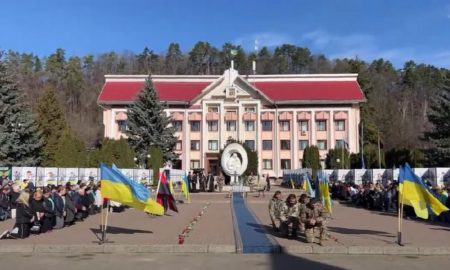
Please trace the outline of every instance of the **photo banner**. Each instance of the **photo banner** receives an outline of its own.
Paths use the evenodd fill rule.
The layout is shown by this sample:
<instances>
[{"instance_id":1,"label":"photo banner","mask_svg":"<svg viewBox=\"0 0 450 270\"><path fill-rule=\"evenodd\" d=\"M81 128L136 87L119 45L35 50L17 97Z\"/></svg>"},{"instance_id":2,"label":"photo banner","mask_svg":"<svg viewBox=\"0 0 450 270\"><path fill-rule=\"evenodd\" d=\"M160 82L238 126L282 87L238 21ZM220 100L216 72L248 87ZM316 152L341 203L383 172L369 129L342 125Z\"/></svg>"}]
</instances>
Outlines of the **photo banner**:
<instances>
[{"instance_id":1,"label":"photo banner","mask_svg":"<svg viewBox=\"0 0 450 270\"><path fill-rule=\"evenodd\" d=\"M136 169L134 170L134 174L136 177L138 182L144 185L149 185L150 183L150 179L151 173L150 175L150 170L144 169Z\"/></svg>"},{"instance_id":2,"label":"photo banner","mask_svg":"<svg viewBox=\"0 0 450 270\"><path fill-rule=\"evenodd\" d=\"M11 169L8 167L0 167L0 177L8 177L10 180L12 176L11 173Z\"/></svg>"},{"instance_id":3,"label":"photo banner","mask_svg":"<svg viewBox=\"0 0 450 270\"><path fill-rule=\"evenodd\" d=\"M37 168L35 167L13 167L12 170L12 178L11 178L16 184L20 185L22 184L24 179L28 180L34 184L36 184L36 179L37 177L36 172Z\"/></svg>"},{"instance_id":4,"label":"photo banner","mask_svg":"<svg viewBox=\"0 0 450 270\"><path fill-rule=\"evenodd\" d=\"M53 167L47 168L39 167L37 170L37 181L36 186L40 187L44 187L48 185L57 185L58 183L58 168Z\"/></svg>"},{"instance_id":5,"label":"photo banner","mask_svg":"<svg viewBox=\"0 0 450 270\"><path fill-rule=\"evenodd\" d=\"M58 178L59 180L58 184L63 185L67 185L65 184L69 183L73 185L77 184L79 179L79 169L77 168L59 168L59 176Z\"/></svg>"},{"instance_id":6,"label":"photo banner","mask_svg":"<svg viewBox=\"0 0 450 270\"><path fill-rule=\"evenodd\" d=\"M90 182L88 181L98 182L99 180L99 169L97 168L80 168L79 171L79 179L84 182Z\"/></svg>"}]
</instances>

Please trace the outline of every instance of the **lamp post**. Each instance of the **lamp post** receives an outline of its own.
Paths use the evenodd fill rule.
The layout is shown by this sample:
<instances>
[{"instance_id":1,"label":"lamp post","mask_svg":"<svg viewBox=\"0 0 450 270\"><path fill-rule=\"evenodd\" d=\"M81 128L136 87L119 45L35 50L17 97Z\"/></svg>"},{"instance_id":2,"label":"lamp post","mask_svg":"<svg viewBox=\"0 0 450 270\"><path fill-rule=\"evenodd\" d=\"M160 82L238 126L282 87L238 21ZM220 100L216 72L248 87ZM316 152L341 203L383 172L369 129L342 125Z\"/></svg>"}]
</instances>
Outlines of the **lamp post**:
<instances>
[{"instance_id":1,"label":"lamp post","mask_svg":"<svg viewBox=\"0 0 450 270\"><path fill-rule=\"evenodd\" d=\"M149 159L150 161L151 155L149 154L147 154L147 161L146 166L147 164L147 168L148 170L150 166L148 165L149 163Z\"/></svg>"},{"instance_id":2,"label":"lamp post","mask_svg":"<svg viewBox=\"0 0 450 270\"><path fill-rule=\"evenodd\" d=\"M137 157L135 157L133 158L135 163L135 168L137 166L139 169L137 162L138 158L137 160Z\"/></svg>"}]
</instances>

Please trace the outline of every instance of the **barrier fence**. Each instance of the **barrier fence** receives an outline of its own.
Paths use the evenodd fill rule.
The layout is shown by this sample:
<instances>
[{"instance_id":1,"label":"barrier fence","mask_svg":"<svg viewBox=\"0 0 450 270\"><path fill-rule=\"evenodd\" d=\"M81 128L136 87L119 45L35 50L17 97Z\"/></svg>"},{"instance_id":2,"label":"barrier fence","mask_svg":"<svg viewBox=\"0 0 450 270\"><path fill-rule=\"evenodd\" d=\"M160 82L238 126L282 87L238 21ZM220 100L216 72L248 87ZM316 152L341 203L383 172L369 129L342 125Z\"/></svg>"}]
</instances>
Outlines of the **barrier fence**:
<instances>
[{"instance_id":1,"label":"barrier fence","mask_svg":"<svg viewBox=\"0 0 450 270\"><path fill-rule=\"evenodd\" d=\"M330 181L335 181L352 182L356 184L381 182L384 183L390 180L398 180L399 173L399 169L338 169L334 170L319 170L322 174L327 176ZM450 183L450 168L444 168L414 168L414 173L420 177L426 182L432 185L439 185L441 186ZM310 177L312 172L305 172L305 169L300 169L296 170L283 170L283 182L292 180L296 183L302 180L302 174L308 173Z\"/></svg>"}]
</instances>

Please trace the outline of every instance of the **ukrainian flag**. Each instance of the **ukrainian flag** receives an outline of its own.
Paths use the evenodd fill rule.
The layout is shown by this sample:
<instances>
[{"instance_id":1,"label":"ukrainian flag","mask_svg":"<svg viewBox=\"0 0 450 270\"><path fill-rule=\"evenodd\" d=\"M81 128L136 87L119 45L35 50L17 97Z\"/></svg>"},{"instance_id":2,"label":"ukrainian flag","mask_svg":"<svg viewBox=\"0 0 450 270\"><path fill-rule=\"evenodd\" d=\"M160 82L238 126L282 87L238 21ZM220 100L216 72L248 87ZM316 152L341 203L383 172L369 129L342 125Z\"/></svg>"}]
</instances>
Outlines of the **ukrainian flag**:
<instances>
[{"instance_id":1,"label":"ukrainian flag","mask_svg":"<svg viewBox=\"0 0 450 270\"><path fill-rule=\"evenodd\" d=\"M428 219L428 208L430 208L436 215L440 215L441 212L449 211L449 209L442 204L428 188L423 182L421 178L414 174L414 173L407 162L404 167L400 167L399 178L399 185L400 199L405 204L413 207L417 216L424 219Z\"/></svg>"},{"instance_id":2,"label":"ukrainian flag","mask_svg":"<svg viewBox=\"0 0 450 270\"><path fill-rule=\"evenodd\" d=\"M315 197L317 197L321 198L324 207L331 215L332 211L332 203L329 191L329 183L328 176L322 172L319 172L320 176L318 176L318 180L316 182L316 192Z\"/></svg>"},{"instance_id":3,"label":"ukrainian flag","mask_svg":"<svg viewBox=\"0 0 450 270\"><path fill-rule=\"evenodd\" d=\"M311 185L310 181L307 175L305 174L304 173L303 178L302 189L306 191L306 192L310 197L314 197L315 195L315 193L312 188Z\"/></svg>"},{"instance_id":4,"label":"ukrainian flag","mask_svg":"<svg viewBox=\"0 0 450 270\"><path fill-rule=\"evenodd\" d=\"M154 215L164 215L164 208L151 199L149 190L142 185L128 178L113 164L112 169L102 163L100 167L101 171L101 193L103 197L132 207Z\"/></svg>"},{"instance_id":5,"label":"ukrainian flag","mask_svg":"<svg viewBox=\"0 0 450 270\"><path fill-rule=\"evenodd\" d=\"M189 185L188 180L186 174L184 174L182 178L181 187L181 189L185 198L185 199L189 201L190 199L189 189Z\"/></svg>"}]
</instances>

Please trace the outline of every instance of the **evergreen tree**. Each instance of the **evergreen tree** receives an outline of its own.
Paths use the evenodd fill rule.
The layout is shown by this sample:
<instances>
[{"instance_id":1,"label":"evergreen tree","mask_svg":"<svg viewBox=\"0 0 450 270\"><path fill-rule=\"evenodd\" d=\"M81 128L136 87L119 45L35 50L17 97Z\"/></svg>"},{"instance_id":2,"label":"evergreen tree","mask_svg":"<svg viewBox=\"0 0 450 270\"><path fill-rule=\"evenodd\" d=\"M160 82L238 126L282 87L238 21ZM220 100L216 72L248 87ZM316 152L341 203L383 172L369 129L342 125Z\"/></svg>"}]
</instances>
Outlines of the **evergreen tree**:
<instances>
[{"instance_id":1,"label":"evergreen tree","mask_svg":"<svg viewBox=\"0 0 450 270\"><path fill-rule=\"evenodd\" d=\"M154 146L149 149L150 158L147 162L148 166L149 169L150 167L153 171L153 185L157 185L159 178L159 169L163 167L164 163L163 159L163 155L162 150L158 147L154 147Z\"/></svg>"},{"instance_id":2,"label":"evergreen tree","mask_svg":"<svg viewBox=\"0 0 450 270\"><path fill-rule=\"evenodd\" d=\"M87 155L85 147L84 142L79 139L73 132L69 127L63 130L60 140L58 144L57 150L55 154L55 162L54 164L58 167L84 167L86 164L86 159Z\"/></svg>"},{"instance_id":3,"label":"evergreen tree","mask_svg":"<svg viewBox=\"0 0 450 270\"><path fill-rule=\"evenodd\" d=\"M43 143L40 132L32 114L26 107L22 100L22 98L19 94L19 90L16 84L7 73L5 63L1 60L2 56L0 51L0 164L8 166L33 166L38 165L41 160L41 150Z\"/></svg>"},{"instance_id":4,"label":"evergreen tree","mask_svg":"<svg viewBox=\"0 0 450 270\"><path fill-rule=\"evenodd\" d=\"M171 121L170 117L165 114L165 103L160 102L152 82L151 78L149 78L146 83L145 89L140 93L136 101L128 108L128 125L129 129L127 132L129 143L133 148L138 158L139 164L145 164L148 152L152 146L162 149L164 161L173 160L177 158L177 156L174 151L178 138L174 136L176 129L169 125Z\"/></svg>"},{"instance_id":5,"label":"evergreen tree","mask_svg":"<svg viewBox=\"0 0 450 270\"><path fill-rule=\"evenodd\" d=\"M57 151L59 142L63 132L67 126L63 112L56 97L54 89L52 85L46 85L43 94L39 100L37 108L38 116L38 125L42 133L44 141L43 152L43 158L42 166L55 166L55 162L56 160L55 155Z\"/></svg>"},{"instance_id":6,"label":"evergreen tree","mask_svg":"<svg viewBox=\"0 0 450 270\"><path fill-rule=\"evenodd\" d=\"M450 71L447 71L446 77L440 93L433 102L430 113L428 115L428 119L433 124L432 131L425 133L425 138L433 147L428 154L428 159L435 162L428 162L440 166L450 166Z\"/></svg>"},{"instance_id":7,"label":"evergreen tree","mask_svg":"<svg viewBox=\"0 0 450 270\"><path fill-rule=\"evenodd\" d=\"M350 156L348 151L346 148L338 147L334 148L336 149L330 149L328 153L327 154L325 161L326 167L328 169L349 169L350 167Z\"/></svg>"},{"instance_id":8,"label":"evergreen tree","mask_svg":"<svg viewBox=\"0 0 450 270\"><path fill-rule=\"evenodd\" d=\"M312 169L312 178L315 179L317 175L317 171L321 168L320 161L320 155L319 150L317 146L312 145L305 148L303 154L303 160L302 164L303 168L308 168Z\"/></svg>"},{"instance_id":9,"label":"evergreen tree","mask_svg":"<svg viewBox=\"0 0 450 270\"><path fill-rule=\"evenodd\" d=\"M135 168L134 157L134 152L128 143L126 139L122 138L119 140L113 140L107 138L103 140L100 150L99 149L98 153L93 152L91 157L89 157L93 160L89 162L96 164L97 167L100 162L110 165L115 164L121 168Z\"/></svg>"}]
</instances>

